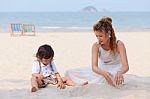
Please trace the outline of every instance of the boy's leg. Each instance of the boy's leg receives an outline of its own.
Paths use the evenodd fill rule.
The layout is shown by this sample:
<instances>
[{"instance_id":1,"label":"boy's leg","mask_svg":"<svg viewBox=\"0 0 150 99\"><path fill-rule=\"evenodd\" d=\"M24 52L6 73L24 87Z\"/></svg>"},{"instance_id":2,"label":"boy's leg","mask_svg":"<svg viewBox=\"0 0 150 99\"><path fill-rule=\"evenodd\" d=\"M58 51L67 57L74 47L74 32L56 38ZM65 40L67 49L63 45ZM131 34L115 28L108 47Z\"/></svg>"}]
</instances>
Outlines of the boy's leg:
<instances>
[{"instance_id":1,"label":"boy's leg","mask_svg":"<svg viewBox=\"0 0 150 99\"><path fill-rule=\"evenodd\" d=\"M75 86L75 83L68 77L62 77L63 82L67 85L70 86Z\"/></svg>"},{"instance_id":2,"label":"boy's leg","mask_svg":"<svg viewBox=\"0 0 150 99\"><path fill-rule=\"evenodd\" d=\"M42 89L44 84L42 80L44 77L43 76L39 74L39 75L34 76L36 75L32 75L31 82L31 87L32 85L31 92L35 92L39 89L37 88L41 88L42 86Z\"/></svg>"},{"instance_id":3,"label":"boy's leg","mask_svg":"<svg viewBox=\"0 0 150 99\"><path fill-rule=\"evenodd\" d=\"M38 85L43 85L44 84L42 80L45 78L41 75L40 74L37 78L37 81Z\"/></svg>"},{"instance_id":4,"label":"boy's leg","mask_svg":"<svg viewBox=\"0 0 150 99\"><path fill-rule=\"evenodd\" d=\"M37 77L33 76L32 75L31 82L31 92L36 92L38 89Z\"/></svg>"},{"instance_id":5,"label":"boy's leg","mask_svg":"<svg viewBox=\"0 0 150 99\"><path fill-rule=\"evenodd\" d=\"M83 86L88 84L88 81L86 81L80 84L77 84L74 82L68 77L62 77L63 82L67 85L70 86L74 86L78 85Z\"/></svg>"},{"instance_id":6,"label":"boy's leg","mask_svg":"<svg viewBox=\"0 0 150 99\"><path fill-rule=\"evenodd\" d=\"M40 88L44 88L48 85L46 84L45 84L43 80L44 78L45 77L39 74L37 78L38 87Z\"/></svg>"}]
</instances>

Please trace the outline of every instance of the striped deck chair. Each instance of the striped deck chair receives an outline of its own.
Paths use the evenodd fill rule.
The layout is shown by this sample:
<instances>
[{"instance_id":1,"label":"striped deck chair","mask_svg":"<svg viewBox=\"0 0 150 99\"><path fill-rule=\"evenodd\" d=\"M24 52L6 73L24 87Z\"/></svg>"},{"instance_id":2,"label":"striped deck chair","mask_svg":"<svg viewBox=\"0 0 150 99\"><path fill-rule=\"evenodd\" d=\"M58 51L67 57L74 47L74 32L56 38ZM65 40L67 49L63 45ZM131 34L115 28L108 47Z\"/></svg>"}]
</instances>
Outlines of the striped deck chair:
<instances>
[{"instance_id":1,"label":"striped deck chair","mask_svg":"<svg viewBox=\"0 0 150 99\"><path fill-rule=\"evenodd\" d=\"M22 24L16 23L12 24L11 25L11 34L9 35L13 36L18 35L23 35L23 33Z\"/></svg>"},{"instance_id":2,"label":"striped deck chair","mask_svg":"<svg viewBox=\"0 0 150 99\"><path fill-rule=\"evenodd\" d=\"M23 33L24 37L26 35L32 36L35 36L35 26L32 24L23 24Z\"/></svg>"}]
</instances>

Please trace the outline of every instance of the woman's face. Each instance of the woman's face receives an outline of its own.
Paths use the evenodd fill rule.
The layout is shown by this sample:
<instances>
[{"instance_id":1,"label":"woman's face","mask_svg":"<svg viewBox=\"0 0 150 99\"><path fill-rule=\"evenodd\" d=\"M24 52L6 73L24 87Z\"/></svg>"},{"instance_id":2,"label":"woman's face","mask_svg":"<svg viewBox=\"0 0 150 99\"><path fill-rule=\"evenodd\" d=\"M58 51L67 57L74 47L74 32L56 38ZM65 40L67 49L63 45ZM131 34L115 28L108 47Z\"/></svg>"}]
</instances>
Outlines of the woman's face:
<instances>
[{"instance_id":1,"label":"woman's face","mask_svg":"<svg viewBox=\"0 0 150 99\"><path fill-rule=\"evenodd\" d=\"M45 65L48 65L52 60L52 58L47 59L43 58L42 58L41 62Z\"/></svg>"},{"instance_id":2,"label":"woman's face","mask_svg":"<svg viewBox=\"0 0 150 99\"><path fill-rule=\"evenodd\" d=\"M95 34L99 42L99 44L104 45L102 44L106 44L109 39L109 34L104 32L95 31Z\"/></svg>"}]
</instances>

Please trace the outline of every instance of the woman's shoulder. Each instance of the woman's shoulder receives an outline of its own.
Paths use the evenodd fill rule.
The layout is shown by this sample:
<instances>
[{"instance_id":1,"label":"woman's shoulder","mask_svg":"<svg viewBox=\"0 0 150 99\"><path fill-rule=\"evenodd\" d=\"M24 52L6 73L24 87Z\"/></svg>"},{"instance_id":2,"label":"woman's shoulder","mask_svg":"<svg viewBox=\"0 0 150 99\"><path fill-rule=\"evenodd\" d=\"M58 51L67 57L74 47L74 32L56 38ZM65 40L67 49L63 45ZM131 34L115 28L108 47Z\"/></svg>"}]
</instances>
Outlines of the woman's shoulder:
<instances>
[{"instance_id":1,"label":"woman's shoulder","mask_svg":"<svg viewBox=\"0 0 150 99\"><path fill-rule=\"evenodd\" d=\"M99 43L98 42L94 42L92 46L92 49L100 50L98 49L101 47Z\"/></svg>"},{"instance_id":2,"label":"woman's shoulder","mask_svg":"<svg viewBox=\"0 0 150 99\"><path fill-rule=\"evenodd\" d=\"M119 40L117 42L117 48L120 53L120 50L125 49L125 45L124 45L123 41Z\"/></svg>"},{"instance_id":3,"label":"woman's shoulder","mask_svg":"<svg viewBox=\"0 0 150 99\"><path fill-rule=\"evenodd\" d=\"M93 47L95 47L99 48L100 46L101 45L97 42L94 42L93 45Z\"/></svg>"},{"instance_id":4,"label":"woman's shoulder","mask_svg":"<svg viewBox=\"0 0 150 99\"><path fill-rule=\"evenodd\" d=\"M124 45L123 41L119 40L117 40L117 46L120 47L120 46L124 46Z\"/></svg>"}]
</instances>

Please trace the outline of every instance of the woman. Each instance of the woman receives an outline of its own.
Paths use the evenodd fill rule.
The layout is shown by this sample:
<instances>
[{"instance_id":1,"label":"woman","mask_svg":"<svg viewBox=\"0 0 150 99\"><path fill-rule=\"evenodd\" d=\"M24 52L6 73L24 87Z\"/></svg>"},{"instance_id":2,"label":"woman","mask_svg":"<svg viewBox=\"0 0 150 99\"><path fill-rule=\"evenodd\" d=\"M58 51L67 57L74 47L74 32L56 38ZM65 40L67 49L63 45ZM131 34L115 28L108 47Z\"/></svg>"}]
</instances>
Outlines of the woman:
<instances>
[{"instance_id":1,"label":"woman","mask_svg":"<svg viewBox=\"0 0 150 99\"><path fill-rule=\"evenodd\" d=\"M112 19L109 17L104 17L93 26L93 30L98 41L93 44L92 49L92 68L82 68L69 70L67 71L65 76L63 79L63 81L67 83L67 85L74 85L79 84L84 85L90 83L103 83L107 82L110 85L114 86L118 85L123 84L124 80L123 75L125 73L129 70L128 62L127 58L126 51L124 44L121 40L117 40L115 34L114 30L112 26Z\"/></svg>"}]
</instances>

